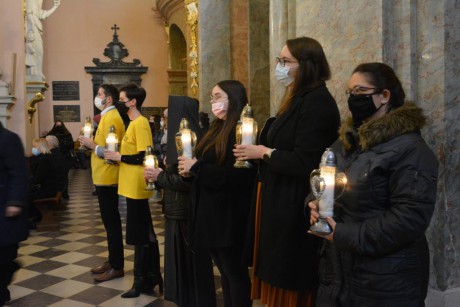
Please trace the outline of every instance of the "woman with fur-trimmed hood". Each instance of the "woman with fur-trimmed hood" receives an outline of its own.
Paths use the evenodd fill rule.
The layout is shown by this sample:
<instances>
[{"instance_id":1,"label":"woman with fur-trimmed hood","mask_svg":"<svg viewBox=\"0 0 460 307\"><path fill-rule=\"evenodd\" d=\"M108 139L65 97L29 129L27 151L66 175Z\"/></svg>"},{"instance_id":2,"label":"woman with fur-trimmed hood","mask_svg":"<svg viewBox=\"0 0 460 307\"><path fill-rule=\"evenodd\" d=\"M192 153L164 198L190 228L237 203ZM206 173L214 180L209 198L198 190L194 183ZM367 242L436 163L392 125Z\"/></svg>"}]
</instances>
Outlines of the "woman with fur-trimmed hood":
<instances>
[{"instance_id":1,"label":"woman with fur-trimmed hood","mask_svg":"<svg viewBox=\"0 0 460 307\"><path fill-rule=\"evenodd\" d=\"M337 158L338 170L345 172L348 181L346 190L337 201L333 219L327 218L334 232L322 237L328 240L323 247L320 268L320 287L317 299L317 306L424 306L429 276L429 253L425 232L430 222L436 201L438 161L421 136L420 131L425 124L425 119L421 109L412 103L404 102L405 95L400 82L392 69L383 63L364 63L355 69L348 84L348 105L353 117L341 125L339 140L331 146ZM308 204L311 209L310 218L311 224L318 220L317 200Z\"/></svg>"}]
</instances>

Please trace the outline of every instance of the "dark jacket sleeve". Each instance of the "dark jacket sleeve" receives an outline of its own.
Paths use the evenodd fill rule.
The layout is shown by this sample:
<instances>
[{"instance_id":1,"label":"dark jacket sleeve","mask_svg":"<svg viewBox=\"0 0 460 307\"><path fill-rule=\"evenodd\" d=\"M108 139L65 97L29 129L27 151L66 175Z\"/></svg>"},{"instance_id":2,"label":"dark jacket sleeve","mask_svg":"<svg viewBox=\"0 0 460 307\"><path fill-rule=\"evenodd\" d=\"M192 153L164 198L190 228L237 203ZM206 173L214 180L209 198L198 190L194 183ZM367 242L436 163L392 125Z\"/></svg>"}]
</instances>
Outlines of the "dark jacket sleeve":
<instances>
[{"instance_id":1,"label":"dark jacket sleeve","mask_svg":"<svg viewBox=\"0 0 460 307\"><path fill-rule=\"evenodd\" d=\"M158 175L157 181L157 185L162 188L180 192L188 192L190 189L190 183L189 181L178 174L174 172L169 170L165 170Z\"/></svg>"},{"instance_id":2,"label":"dark jacket sleeve","mask_svg":"<svg viewBox=\"0 0 460 307\"><path fill-rule=\"evenodd\" d=\"M409 243L414 241L422 236L429 225L433 213L436 200L438 163L436 158L429 148L425 145L423 146L413 147L406 157L397 163L389 178L389 208L382 214L359 223L337 223L334 235L334 242L341 249L364 255L371 255L378 256L390 253Z\"/></svg>"},{"instance_id":3,"label":"dark jacket sleeve","mask_svg":"<svg viewBox=\"0 0 460 307\"><path fill-rule=\"evenodd\" d=\"M7 171L7 176L9 184L8 186L7 193L6 206L14 205L15 206L25 206L27 202L28 188L28 166L27 161L24 155L24 149L18 136L8 132L8 140L6 143L7 146L2 147L4 163Z\"/></svg>"}]
</instances>

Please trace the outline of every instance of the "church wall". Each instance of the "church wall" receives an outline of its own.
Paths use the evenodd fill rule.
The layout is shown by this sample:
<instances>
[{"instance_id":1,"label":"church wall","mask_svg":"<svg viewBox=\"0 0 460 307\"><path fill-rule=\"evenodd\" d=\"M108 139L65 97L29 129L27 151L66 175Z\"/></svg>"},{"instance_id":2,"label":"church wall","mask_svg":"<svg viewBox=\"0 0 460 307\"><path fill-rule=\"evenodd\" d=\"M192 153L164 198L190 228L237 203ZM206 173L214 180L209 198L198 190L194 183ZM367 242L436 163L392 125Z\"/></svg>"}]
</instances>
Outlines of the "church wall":
<instances>
[{"instance_id":1,"label":"church wall","mask_svg":"<svg viewBox=\"0 0 460 307\"><path fill-rule=\"evenodd\" d=\"M0 3L0 12L9 12L2 15L0 22L0 68L3 73L2 80L6 82L12 82L13 76L13 62L12 58L14 53L17 53L16 72L16 89L12 94L16 99L15 103L9 110L10 117L7 121L7 128L18 134L21 138L26 149L30 147L29 143L31 143L33 137L32 130L28 122L25 111L26 106L25 89L24 45L23 32L24 27L23 20L23 12L22 1L14 0L2 0Z\"/></svg>"},{"instance_id":2,"label":"church wall","mask_svg":"<svg viewBox=\"0 0 460 307\"><path fill-rule=\"evenodd\" d=\"M91 76L84 71L84 66L95 66L91 60L96 57L105 62L111 60L103 55L103 51L108 43L112 41L113 33L112 27L115 23L121 28L118 32L120 42L128 49L129 56L122 61L131 62L135 58L140 60L143 66L148 66L148 72L142 76L142 86L147 90L147 97L144 106L167 106L168 84L167 77L168 58L166 38L163 21L152 11L154 0L97 0L80 0L78 1L61 1L61 5L54 14L44 21L44 73L50 86L46 101L41 103L40 116L40 131L51 129L53 122L53 105L68 105L81 104L80 114L82 121L87 116L93 116L93 98ZM52 101L52 81L80 81L80 101ZM83 122L65 124L76 139ZM48 8L52 6L53 0L44 0L43 8Z\"/></svg>"}]
</instances>

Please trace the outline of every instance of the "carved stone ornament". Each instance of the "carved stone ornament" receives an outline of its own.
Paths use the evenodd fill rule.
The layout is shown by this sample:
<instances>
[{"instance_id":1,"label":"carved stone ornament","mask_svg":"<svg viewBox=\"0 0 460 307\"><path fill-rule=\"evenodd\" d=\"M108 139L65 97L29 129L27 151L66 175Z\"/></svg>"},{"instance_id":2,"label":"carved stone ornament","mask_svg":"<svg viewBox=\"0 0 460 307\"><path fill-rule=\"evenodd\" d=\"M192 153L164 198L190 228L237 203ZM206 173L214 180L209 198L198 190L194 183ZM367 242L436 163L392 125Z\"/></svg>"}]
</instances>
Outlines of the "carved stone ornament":
<instances>
[{"instance_id":1,"label":"carved stone ornament","mask_svg":"<svg viewBox=\"0 0 460 307\"><path fill-rule=\"evenodd\" d=\"M113 41L108 44L104 51L103 55L110 58L112 60L108 62L101 62L99 58L93 58L93 62L96 66L100 67L111 66L123 66L127 67L142 66L139 59L133 59L133 63L127 63L121 60L129 55L128 50L125 48L123 43L119 42L117 32L120 28L115 24L111 29L114 30Z\"/></svg>"}]
</instances>

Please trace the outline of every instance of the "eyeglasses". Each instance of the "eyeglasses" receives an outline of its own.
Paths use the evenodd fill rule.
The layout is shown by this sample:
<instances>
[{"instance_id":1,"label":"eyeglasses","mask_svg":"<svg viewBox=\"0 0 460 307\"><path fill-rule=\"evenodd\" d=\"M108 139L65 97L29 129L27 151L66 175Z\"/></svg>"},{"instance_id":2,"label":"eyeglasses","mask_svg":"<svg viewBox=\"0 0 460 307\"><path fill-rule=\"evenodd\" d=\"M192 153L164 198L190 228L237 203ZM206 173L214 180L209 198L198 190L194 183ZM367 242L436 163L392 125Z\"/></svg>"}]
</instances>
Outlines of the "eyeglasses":
<instances>
[{"instance_id":1,"label":"eyeglasses","mask_svg":"<svg viewBox=\"0 0 460 307\"><path fill-rule=\"evenodd\" d=\"M213 101L215 102L219 99L224 98L222 99L226 99L229 97L225 96L216 95L218 96L216 96L210 95L210 101L213 102Z\"/></svg>"},{"instance_id":2,"label":"eyeglasses","mask_svg":"<svg viewBox=\"0 0 460 307\"><path fill-rule=\"evenodd\" d=\"M288 63L299 63L296 61L294 61L278 57L276 57L276 59L277 63L278 63L283 67L285 67L285 64Z\"/></svg>"},{"instance_id":3,"label":"eyeglasses","mask_svg":"<svg viewBox=\"0 0 460 307\"><path fill-rule=\"evenodd\" d=\"M378 88L373 88L358 86L357 86L352 89L347 89L345 92L347 96L353 95L354 96L369 96L383 92L382 91L382 89ZM368 93L369 90L373 90L373 92Z\"/></svg>"},{"instance_id":4,"label":"eyeglasses","mask_svg":"<svg viewBox=\"0 0 460 307\"><path fill-rule=\"evenodd\" d=\"M132 99L130 99L126 101L119 100L118 103L123 104L130 102Z\"/></svg>"}]
</instances>

